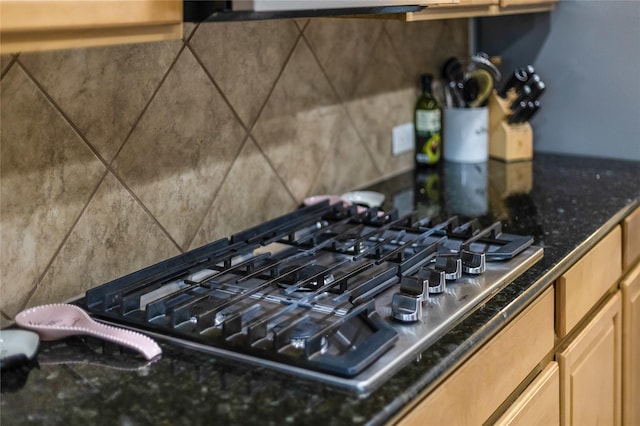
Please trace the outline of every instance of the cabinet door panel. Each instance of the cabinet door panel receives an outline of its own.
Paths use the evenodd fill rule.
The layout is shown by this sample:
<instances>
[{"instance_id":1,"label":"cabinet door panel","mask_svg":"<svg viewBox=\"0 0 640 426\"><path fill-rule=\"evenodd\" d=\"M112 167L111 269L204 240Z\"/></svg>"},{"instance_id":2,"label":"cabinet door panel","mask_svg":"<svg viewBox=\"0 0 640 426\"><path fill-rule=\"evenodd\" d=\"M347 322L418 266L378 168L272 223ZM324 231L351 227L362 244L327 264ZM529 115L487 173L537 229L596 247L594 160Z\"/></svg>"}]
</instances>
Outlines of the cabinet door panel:
<instances>
[{"instance_id":1,"label":"cabinet door panel","mask_svg":"<svg viewBox=\"0 0 640 426\"><path fill-rule=\"evenodd\" d=\"M175 39L182 37L182 0L133 0L123 1L101 0L37 0L0 0L0 52L7 53L55 49Z\"/></svg>"},{"instance_id":2,"label":"cabinet door panel","mask_svg":"<svg viewBox=\"0 0 640 426\"><path fill-rule=\"evenodd\" d=\"M452 425L483 424L489 417L553 348L554 343L553 322L553 292L550 288L494 337L401 420L399 424L404 426L429 424L438 425Z\"/></svg>"},{"instance_id":3,"label":"cabinet door panel","mask_svg":"<svg viewBox=\"0 0 640 426\"><path fill-rule=\"evenodd\" d=\"M623 268L625 269L633 264L636 260L640 259L640 207L638 207L628 216L624 220L622 224L623 230Z\"/></svg>"},{"instance_id":4,"label":"cabinet door panel","mask_svg":"<svg viewBox=\"0 0 640 426\"><path fill-rule=\"evenodd\" d=\"M565 337L596 304L618 280L622 272L621 247L621 229L619 225L603 238L556 281L556 330L559 337Z\"/></svg>"},{"instance_id":5,"label":"cabinet door panel","mask_svg":"<svg viewBox=\"0 0 640 426\"><path fill-rule=\"evenodd\" d=\"M621 286L623 297L623 361L622 366L623 372L622 376L623 392L623 425L640 425L640 263L638 263L622 281Z\"/></svg>"},{"instance_id":6,"label":"cabinet door panel","mask_svg":"<svg viewBox=\"0 0 640 426\"><path fill-rule=\"evenodd\" d=\"M558 354L557 358L560 368L561 410L562 424L566 426L573 425L579 426L598 425L620 425L621 416L621 297L618 291L576 337L565 350Z\"/></svg>"},{"instance_id":7,"label":"cabinet door panel","mask_svg":"<svg viewBox=\"0 0 640 426\"><path fill-rule=\"evenodd\" d=\"M498 420L495 424L497 426L552 426L560 424L559 389L559 370L556 362L551 362L534 380Z\"/></svg>"}]
</instances>

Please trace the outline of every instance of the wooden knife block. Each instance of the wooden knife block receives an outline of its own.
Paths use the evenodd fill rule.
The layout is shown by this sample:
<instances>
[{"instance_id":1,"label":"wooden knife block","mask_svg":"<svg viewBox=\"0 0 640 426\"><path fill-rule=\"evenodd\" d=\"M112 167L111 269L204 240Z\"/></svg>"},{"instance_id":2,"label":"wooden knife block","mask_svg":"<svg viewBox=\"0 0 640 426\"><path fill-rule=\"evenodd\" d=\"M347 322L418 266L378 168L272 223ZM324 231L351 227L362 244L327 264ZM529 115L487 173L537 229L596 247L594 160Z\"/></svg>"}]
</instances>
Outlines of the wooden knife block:
<instances>
[{"instance_id":1,"label":"wooden knife block","mask_svg":"<svg viewBox=\"0 0 640 426\"><path fill-rule=\"evenodd\" d=\"M489 104L489 156L493 158L505 161L516 161L529 160L533 158L533 132L530 124L526 122L515 124L510 124L506 121L511 113L509 105L513 102L514 97L510 92L505 99L501 98L494 91L490 97Z\"/></svg>"}]
</instances>

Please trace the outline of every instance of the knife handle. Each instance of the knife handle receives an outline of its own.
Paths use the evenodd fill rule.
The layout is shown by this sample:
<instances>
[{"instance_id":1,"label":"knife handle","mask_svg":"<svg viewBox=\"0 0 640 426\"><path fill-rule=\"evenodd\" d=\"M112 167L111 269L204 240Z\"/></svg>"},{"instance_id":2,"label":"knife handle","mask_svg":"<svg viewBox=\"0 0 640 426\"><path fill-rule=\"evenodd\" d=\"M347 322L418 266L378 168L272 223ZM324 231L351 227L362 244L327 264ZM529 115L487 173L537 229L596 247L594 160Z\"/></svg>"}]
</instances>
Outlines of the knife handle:
<instances>
[{"instance_id":1,"label":"knife handle","mask_svg":"<svg viewBox=\"0 0 640 426\"><path fill-rule=\"evenodd\" d=\"M517 90L525 84L528 80L529 76L527 72L524 68L517 68L514 72L507 80L503 86L497 91L498 96L502 98L506 98L506 94L511 88L515 88Z\"/></svg>"},{"instance_id":2,"label":"knife handle","mask_svg":"<svg viewBox=\"0 0 640 426\"><path fill-rule=\"evenodd\" d=\"M512 113L508 118L507 120L508 124L514 124L518 123L522 121L522 116L525 111L527 107L527 102L523 100L524 101L520 101L518 105L514 108Z\"/></svg>"},{"instance_id":3,"label":"knife handle","mask_svg":"<svg viewBox=\"0 0 640 426\"><path fill-rule=\"evenodd\" d=\"M538 80L531 85L531 95L529 99L534 101L536 100L542 95L546 88L546 86L544 82L540 80Z\"/></svg>"},{"instance_id":4,"label":"knife handle","mask_svg":"<svg viewBox=\"0 0 640 426\"><path fill-rule=\"evenodd\" d=\"M519 95L511 105L511 109L514 109L518 107L522 101L528 101L531 96L532 92L532 91L531 87L525 84L526 85L523 85L519 91Z\"/></svg>"}]
</instances>

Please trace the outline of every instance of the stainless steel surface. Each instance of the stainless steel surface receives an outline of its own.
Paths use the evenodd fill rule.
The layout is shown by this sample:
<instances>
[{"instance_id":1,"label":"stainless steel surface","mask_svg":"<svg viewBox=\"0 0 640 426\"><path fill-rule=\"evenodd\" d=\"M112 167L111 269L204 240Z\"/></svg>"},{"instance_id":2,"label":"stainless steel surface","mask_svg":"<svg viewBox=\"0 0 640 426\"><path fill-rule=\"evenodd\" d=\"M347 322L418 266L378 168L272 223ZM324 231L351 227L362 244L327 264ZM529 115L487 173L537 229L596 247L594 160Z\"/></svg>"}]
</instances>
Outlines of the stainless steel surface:
<instances>
[{"instance_id":1,"label":"stainless steel surface","mask_svg":"<svg viewBox=\"0 0 640 426\"><path fill-rule=\"evenodd\" d=\"M308 379L355 391L363 397L383 383L385 379L409 363L470 313L481 307L484 302L515 279L543 257L543 248L535 246L531 246L512 259L487 263L487 270L482 275L472 276L465 275L447 287L444 293L429 296L421 305L419 320L411 323L403 323L395 319L392 310L392 299L398 291L398 286L393 286L375 298L376 310L380 316L391 324L398 333L399 337L394 346L380 357L364 371L352 378L342 377L302 368L194 342L149 332L152 336L227 358L255 365L269 368Z\"/></svg>"}]
</instances>

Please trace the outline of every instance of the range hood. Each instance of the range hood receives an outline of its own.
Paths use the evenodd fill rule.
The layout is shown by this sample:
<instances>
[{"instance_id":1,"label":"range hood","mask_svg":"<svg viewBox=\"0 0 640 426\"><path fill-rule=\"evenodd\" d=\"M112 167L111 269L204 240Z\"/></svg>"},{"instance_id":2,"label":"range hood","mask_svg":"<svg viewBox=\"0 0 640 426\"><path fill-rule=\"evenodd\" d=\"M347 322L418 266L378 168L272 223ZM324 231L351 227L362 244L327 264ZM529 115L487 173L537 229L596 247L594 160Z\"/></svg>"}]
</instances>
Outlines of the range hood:
<instances>
[{"instance_id":1,"label":"range hood","mask_svg":"<svg viewBox=\"0 0 640 426\"><path fill-rule=\"evenodd\" d=\"M423 9L425 0L223 0L184 0L184 22L224 21L308 17L373 14L385 14L414 12Z\"/></svg>"}]
</instances>

